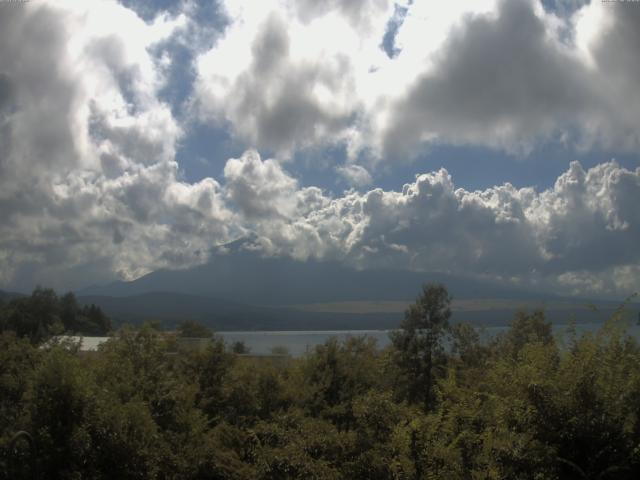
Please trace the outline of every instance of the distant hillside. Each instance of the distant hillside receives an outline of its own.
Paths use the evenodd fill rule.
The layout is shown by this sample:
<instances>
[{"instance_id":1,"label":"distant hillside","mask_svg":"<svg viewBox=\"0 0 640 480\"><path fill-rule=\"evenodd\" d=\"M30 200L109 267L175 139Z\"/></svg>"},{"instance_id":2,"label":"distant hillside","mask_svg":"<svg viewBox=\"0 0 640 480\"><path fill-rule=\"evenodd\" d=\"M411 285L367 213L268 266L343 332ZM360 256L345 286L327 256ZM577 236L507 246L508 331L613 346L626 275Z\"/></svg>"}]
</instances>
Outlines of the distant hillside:
<instances>
[{"instance_id":1,"label":"distant hillside","mask_svg":"<svg viewBox=\"0 0 640 480\"><path fill-rule=\"evenodd\" d=\"M409 302L358 302L314 304L273 307L242 304L206 297L167 292L153 292L129 297L82 296L78 299L81 304L97 304L110 317L115 326L125 323L138 324L147 320L158 320L166 327L173 327L183 320L197 320L218 331L243 330L345 330L396 329L403 318L404 309ZM476 326L508 325L517 310L523 308L529 309L544 308L548 319L556 324L566 323L574 319L579 323L601 322L607 319L618 305L611 303L602 303L595 310L580 302L547 304L534 302L483 300L454 302L452 322L468 322ZM633 320L638 316L638 304L630 307L630 315Z\"/></svg>"},{"instance_id":2,"label":"distant hillside","mask_svg":"<svg viewBox=\"0 0 640 480\"><path fill-rule=\"evenodd\" d=\"M519 308L545 308L548 318L555 323L564 323L573 318L580 322L601 321L608 317L619 304L615 302L598 302L598 311L586 307L590 301L522 290L511 286L440 273L425 273L388 269L361 271L331 262L297 261L290 258L263 258L250 248L251 239L242 239L217 248L207 264L185 270L160 270L130 282L116 282L109 285L92 287L77 292L80 302L98 304L116 323L133 322L155 319L172 326L185 319L198 320L218 330L310 330L395 328L402 319L405 306L414 301L424 282L440 282L446 285L454 300L454 321L468 321L477 325L506 325Z\"/></svg>"},{"instance_id":3,"label":"distant hillside","mask_svg":"<svg viewBox=\"0 0 640 480\"><path fill-rule=\"evenodd\" d=\"M221 248L205 265L183 270L160 270L130 282L118 282L105 286L93 287L80 291L80 295L127 296L156 292L168 292L211 297L237 303L259 305L286 305L331 302L372 300L379 301L412 301L417 296L424 282L440 282L445 284L455 299L486 299L550 300L557 298L553 295L545 295L520 290L513 287L467 278L439 273L424 273L401 270L381 269L361 271L334 263L312 261L302 262L287 258L263 258L254 252L247 250L245 241L238 241Z\"/></svg>"},{"instance_id":4,"label":"distant hillside","mask_svg":"<svg viewBox=\"0 0 640 480\"><path fill-rule=\"evenodd\" d=\"M14 292L9 292L0 290L0 301L5 302L7 302L16 298L26 297L25 296L25 295L20 293Z\"/></svg>"},{"instance_id":5,"label":"distant hillside","mask_svg":"<svg viewBox=\"0 0 640 480\"><path fill-rule=\"evenodd\" d=\"M153 292L127 297L115 297L91 295L78 297L80 304L95 304L101 307L116 325L126 323L138 324L146 320L158 320L167 327L176 326L181 320L197 320L219 331L230 330L334 330L357 329L385 329L397 327L402 317L402 313L370 313L364 314L312 312L303 312L293 309L247 305L206 297L167 292Z\"/></svg>"}]
</instances>

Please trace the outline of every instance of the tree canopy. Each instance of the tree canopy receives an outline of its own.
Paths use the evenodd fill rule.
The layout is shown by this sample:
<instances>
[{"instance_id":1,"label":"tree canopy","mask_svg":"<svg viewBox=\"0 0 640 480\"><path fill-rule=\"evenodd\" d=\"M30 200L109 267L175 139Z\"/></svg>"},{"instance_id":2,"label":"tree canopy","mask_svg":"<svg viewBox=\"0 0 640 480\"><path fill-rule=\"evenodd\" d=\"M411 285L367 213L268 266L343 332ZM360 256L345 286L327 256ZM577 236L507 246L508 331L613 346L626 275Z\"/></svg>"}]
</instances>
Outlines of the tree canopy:
<instances>
[{"instance_id":1,"label":"tree canopy","mask_svg":"<svg viewBox=\"0 0 640 480\"><path fill-rule=\"evenodd\" d=\"M0 334L0 478L245 479L500 479L636 479L640 472L640 344L626 331L624 315L619 311L599 331L577 335L574 329L555 337L543 312L520 312L503 335L485 341L471 325L450 323L450 298L443 286L426 285L390 346L380 349L371 338L330 339L301 358L260 358L236 355L215 335L205 350L176 350L175 335L149 326L121 328L92 355L61 345L32 343L33 327L21 331L7 330ZM38 310L54 323L64 315L59 300L48 292L38 292L32 304L13 304L29 312ZM30 460L28 443L22 443L18 452L13 439L21 430L31 437L38 454Z\"/></svg>"},{"instance_id":2,"label":"tree canopy","mask_svg":"<svg viewBox=\"0 0 640 480\"><path fill-rule=\"evenodd\" d=\"M13 331L19 336L29 338L32 342L37 343L53 335L65 334L100 335L106 335L111 329L111 321L98 306L92 304L88 305L80 305L72 291L59 297L54 290L37 287L30 296L15 298L0 307L0 332Z\"/></svg>"},{"instance_id":3,"label":"tree canopy","mask_svg":"<svg viewBox=\"0 0 640 480\"><path fill-rule=\"evenodd\" d=\"M444 286L440 284L425 284L416 302L409 307L405 313L405 318L399 329L390 335L395 349L395 358L406 389L405 396L411 402L421 402L427 410L434 404L434 386L438 368L444 364L442 339L449 329L450 308L451 298Z\"/></svg>"},{"instance_id":4,"label":"tree canopy","mask_svg":"<svg viewBox=\"0 0 640 480\"><path fill-rule=\"evenodd\" d=\"M199 322L192 320L185 320L179 324L178 329L180 336L190 338L210 338L214 335L210 328L203 324Z\"/></svg>"}]
</instances>

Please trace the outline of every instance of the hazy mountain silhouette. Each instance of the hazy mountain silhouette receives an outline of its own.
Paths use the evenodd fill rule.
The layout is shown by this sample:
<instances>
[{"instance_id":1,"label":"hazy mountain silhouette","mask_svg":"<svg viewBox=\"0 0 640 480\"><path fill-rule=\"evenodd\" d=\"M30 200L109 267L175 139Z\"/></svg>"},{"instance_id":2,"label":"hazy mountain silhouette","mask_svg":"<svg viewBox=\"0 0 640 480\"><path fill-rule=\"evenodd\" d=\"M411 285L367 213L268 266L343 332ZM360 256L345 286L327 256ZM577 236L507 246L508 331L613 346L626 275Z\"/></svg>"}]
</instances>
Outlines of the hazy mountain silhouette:
<instances>
[{"instance_id":1,"label":"hazy mountain silhouette","mask_svg":"<svg viewBox=\"0 0 640 480\"><path fill-rule=\"evenodd\" d=\"M186 319L198 320L218 330L323 330L396 328L403 316L403 311L377 311L375 306L365 311L348 313L343 310L315 308L317 304L334 305L328 302L378 302L393 301L411 303L419 293L423 282L440 282L446 285L454 299L473 306L455 309L453 320L486 325L507 325L520 305L526 308L545 306L547 317L555 323L564 323L574 316L582 321L602 321L619 305L615 302L598 302L600 308L595 312L588 310L586 300L527 291L510 286L441 273L423 273L389 269L357 270L334 262L298 261L288 258L263 258L251 247L252 238L239 240L215 249L208 263L197 267L181 270L159 270L130 282L115 282L109 285L92 287L77 292L81 303L99 305L117 323L156 319L169 326Z\"/></svg>"},{"instance_id":2,"label":"hazy mountain silhouette","mask_svg":"<svg viewBox=\"0 0 640 480\"><path fill-rule=\"evenodd\" d=\"M402 317L401 313L390 313L359 314L304 312L293 309L247 305L206 297L167 292L156 292L124 297L94 296L80 296L78 299L81 304L98 304L112 320L116 326L123 323L131 323L138 324L147 320L158 320L166 327L171 328L183 320L197 320L219 331L240 330L338 330L361 329L382 329L395 328Z\"/></svg>"},{"instance_id":3,"label":"hazy mountain silhouette","mask_svg":"<svg viewBox=\"0 0 640 480\"><path fill-rule=\"evenodd\" d=\"M0 290L0 301L7 302L17 298L21 298L25 296L24 294L15 292L11 292Z\"/></svg>"},{"instance_id":4,"label":"hazy mountain silhouette","mask_svg":"<svg viewBox=\"0 0 640 480\"><path fill-rule=\"evenodd\" d=\"M151 273L131 282L115 282L109 285L87 288L77 293L84 295L128 296L156 292L169 292L210 297L244 304L263 305L284 305L323 302L362 300L414 300L424 282L443 282L455 299L488 298L513 299L548 299L556 296L537 294L498 284L440 273L425 273L386 269L365 270L361 271L332 262L307 261L302 262L287 258L264 258L254 251L248 250L249 240L238 240L218 249L206 264L185 270L161 270Z\"/></svg>"}]
</instances>

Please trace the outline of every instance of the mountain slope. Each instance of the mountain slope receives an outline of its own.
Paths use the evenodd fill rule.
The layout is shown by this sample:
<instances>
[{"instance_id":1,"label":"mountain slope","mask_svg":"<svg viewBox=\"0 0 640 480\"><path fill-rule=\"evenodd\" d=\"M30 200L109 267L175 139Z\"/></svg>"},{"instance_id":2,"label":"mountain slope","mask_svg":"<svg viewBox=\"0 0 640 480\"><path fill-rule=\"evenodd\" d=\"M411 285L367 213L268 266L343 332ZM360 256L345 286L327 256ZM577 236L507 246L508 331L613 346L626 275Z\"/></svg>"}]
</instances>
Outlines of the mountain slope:
<instances>
[{"instance_id":1,"label":"mountain slope","mask_svg":"<svg viewBox=\"0 0 640 480\"><path fill-rule=\"evenodd\" d=\"M115 327L124 323L138 324L148 320L160 321L167 328L175 327L181 320L197 320L218 331L249 330L349 330L396 329L403 317L404 308L411 302L354 302L346 305L334 304L313 304L284 307L252 306L205 297L167 292L155 292L125 297L93 296L79 296L80 304L97 304L112 320ZM544 304L537 302L483 300L470 302L454 300L452 322L468 322L477 326L497 326L509 324L515 312L521 308L531 309L544 307L547 319L557 324L567 323L574 317L578 323L602 322L612 314L617 305L610 303L601 303L596 311L583 303ZM629 307L632 320L638 317L638 304Z\"/></svg>"},{"instance_id":2,"label":"mountain slope","mask_svg":"<svg viewBox=\"0 0 640 480\"><path fill-rule=\"evenodd\" d=\"M183 320L197 320L216 330L337 330L360 329L381 329L396 328L402 316L401 312L385 313L348 313L304 312L294 309L245 305L207 297L167 292L153 292L125 297L115 297L91 295L77 297L81 304L97 304L110 317L115 325L126 323L138 324L148 320L158 320L166 327L173 327Z\"/></svg>"},{"instance_id":3,"label":"mountain slope","mask_svg":"<svg viewBox=\"0 0 640 480\"><path fill-rule=\"evenodd\" d=\"M184 319L198 320L218 330L304 330L395 328L403 317L404 308L416 298L424 282L440 282L446 285L454 300L454 321L466 321L486 325L506 325L517 309L545 307L549 319L557 323L564 323L573 315L580 321L602 321L619 305L614 302L598 302L600 309L594 313L587 308L585 300L525 291L509 286L440 273L421 273L402 270L383 269L360 271L331 262L298 261L288 258L263 258L250 248L251 239L237 241L216 249L207 264L185 270L160 270L130 282L116 282L105 286L88 288L78 293L80 302L98 304L117 323L155 319L171 326Z\"/></svg>"},{"instance_id":4,"label":"mountain slope","mask_svg":"<svg viewBox=\"0 0 640 480\"><path fill-rule=\"evenodd\" d=\"M463 299L483 298L552 299L553 295L532 294L512 287L466 278L439 273L423 273L400 270L383 269L360 271L331 262L306 261L302 262L287 258L262 258L257 253L247 250L242 242L237 242L223 248L224 253L214 253L207 264L184 270L159 270L130 282L117 282L105 286L88 288L78 293L82 295L128 296L161 291L212 297L245 304L264 305L284 305L326 302L375 300L413 300L418 294L423 283L432 281L444 283L454 298Z\"/></svg>"},{"instance_id":5,"label":"mountain slope","mask_svg":"<svg viewBox=\"0 0 640 480\"><path fill-rule=\"evenodd\" d=\"M20 293L15 292L11 292L0 290L0 301L3 302L8 302L14 299L19 298L25 297L25 295Z\"/></svg>"}]
</instances>

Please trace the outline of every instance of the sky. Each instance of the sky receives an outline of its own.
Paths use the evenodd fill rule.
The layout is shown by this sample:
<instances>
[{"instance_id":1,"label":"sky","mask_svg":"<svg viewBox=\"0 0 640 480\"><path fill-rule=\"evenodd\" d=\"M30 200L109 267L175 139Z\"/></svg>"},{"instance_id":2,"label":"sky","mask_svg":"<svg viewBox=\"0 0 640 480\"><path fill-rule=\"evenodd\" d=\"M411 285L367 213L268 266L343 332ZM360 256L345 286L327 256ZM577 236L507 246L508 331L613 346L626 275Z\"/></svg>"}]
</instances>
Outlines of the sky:
<instances>
[{"instance_id":1,"label":"sky","mask_svg":"<svg viewBox=\"0 0 640 480\"><path fill-rule=\"evenodd\" d=\"M392 268L463 275L563 294L622 298L640 289L640 2L533 0L339 0L101 1L32 0L0 3L0 289L28 291L38 284L65 289L136 278L161 268L187 268L207 262L214 247L247 236L259 255L338 262L359 269Z\"/></svg>"}]
</instances>

